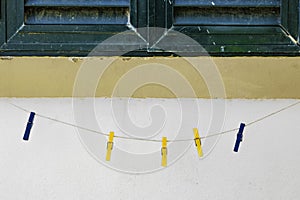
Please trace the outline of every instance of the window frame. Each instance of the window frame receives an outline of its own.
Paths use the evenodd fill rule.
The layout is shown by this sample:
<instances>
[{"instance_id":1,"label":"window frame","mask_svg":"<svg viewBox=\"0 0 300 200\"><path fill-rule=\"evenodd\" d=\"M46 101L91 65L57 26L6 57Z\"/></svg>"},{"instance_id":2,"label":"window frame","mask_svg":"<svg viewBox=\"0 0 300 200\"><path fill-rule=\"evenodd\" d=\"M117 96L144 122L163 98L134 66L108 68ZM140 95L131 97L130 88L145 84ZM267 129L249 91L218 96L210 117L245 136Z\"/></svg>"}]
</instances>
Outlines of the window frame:
<instances>
[{"instance_id":1,"label":"window frame","mask_svg":"<svg viewBox=\"0 0 300 200\"><path fill-rule=\"evenodd\" d=\"M0 55L50 55L55 56L64 55L85 56L98 44L108 38L118 33L129 30L127 25L26 25L24 22L24 0L1 0L2 4L5 1L7 13L11 14L5 18L6 28L5 32L7 39L0 46ZM58 37L61 42L57 43L55 42ZM129 10L133 12L134 8Z\"/></svg>"},{"instance_id":2,"label":"window frame","mask_svg":"<svg viewBox=\"0 0 300 200\"><path fill-rule=\"evenodd\" d=\"M243 26L229 25L193 25L183 26L177 25L173 26L173 30L180 31L194 39L208 51L210 55L221 56L271 56L273 55L296 56L300 55L299 38L299 17L300 13L299 4L299 0L280 0L280 17L281 21L278 25L252 26L254 25L249 26L241 25ZM204 39L209 40L210 37L211 43L214 41L219 41L215 44L210 44ZM260 40L262 44L252 44ZM239 36L241 42L237 43ZM223 45L220 41L221 37L223 40ZM226 0L224 0L223 4L226 4Z\"/></svg>"},{"instance_id":3,"label":"window frame","mask_svg":"<svg viewBox=\"0 0 300 200\"><path fill-rule=\"evenodd\" d=\"M281 0L281 23L276 26L259 26L255 27L251 26L226 26L204 25L200 26L201 30L210 30L209 33L201 33L198 26L184 26L174 25L174 4L175 0L131 0L129 8L131 26L135 28L150 27L161 27L180 32L190 36L202 45L210 55L217 56L276 56L280 55L287 56L300 56L300 41L299 37L300 29L300 11L299 0ZM118 33L130 30L128 26L120 25L24 25L24 0L0 0L1 6L0 28L5 31L0 36L0 55L19 55L23 56L27 55L44 56L85 56L100 42ZM168 52L158 49L149 49L143 48L126 54L126 56L164 56L179 53L181 52ZM233 35L241 41L245 41L245 44L235 42L232 38ZM252 45L252 41L264 41L264 43ZM48 43L55 40L57 38L64 42L56 43ZM216 44L209 44L214 40L219 41L224 40L224 45L221 41ZM70 42L70 38L73 38L73 42ZM272 43L275 39L277 42Z\"/></svg>"}]
</instances>

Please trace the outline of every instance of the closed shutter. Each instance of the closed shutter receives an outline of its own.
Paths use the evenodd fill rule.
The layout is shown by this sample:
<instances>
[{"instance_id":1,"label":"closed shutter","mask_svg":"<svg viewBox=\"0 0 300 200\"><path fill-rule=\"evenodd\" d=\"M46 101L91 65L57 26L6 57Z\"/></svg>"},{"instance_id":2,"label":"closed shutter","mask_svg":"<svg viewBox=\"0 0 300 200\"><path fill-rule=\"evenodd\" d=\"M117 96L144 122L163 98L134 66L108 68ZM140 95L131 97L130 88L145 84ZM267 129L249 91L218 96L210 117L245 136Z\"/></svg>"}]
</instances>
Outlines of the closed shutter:
<instances>
[{"instance_id":1,"label":"closed shutter","mask_svg":"<svg viewBox=\"0 0 300 200\"><path fill-rule=\"evenodd\" d=\"M5 23L6 25L5 10L5 2L0 0L0 46L5 42L6 38L6 34L5 27L6 29Z\"/></svg>"},{"instance_id":2,"label":"closed shutter","mask_svg":"<svg viewBox=\"0 0 300 200\"><path fill-rule=\"evenodd\" d=\"M281 20L282 28L283 28L294 38L297 40L298 44L300 44L299 36L300 32L300 1L298 0L282 0L282 10L281 14L282 22Z\"/></svg>"},{"instance_id":3,"label":"closed shutter","mask_svg":"<svg viewBox=\"0 0 300 200\"><path fill-rule=\"evenodd\" d=\"M290 54L297 53L299 46L289 36L289 29L284 28L284 20L287 20L289 23L299 16L299 4L298 0L289 1L294 2L293 7L288 7L296 11L292 17L286 7L289 2L282 0L232 0L174 0L173 20L174 29L188 35L201 44L210 54L219 55L235 55ZM295 28L293 37L299 32L297 22L290 26Z\"/></svg>"},{"instance_id":4,"label":"closed shutter","mask_svg":"<svg viewBox=\"0 0 300 200\"><path fill-rule=\"evenodd\" d=\"M1 47L8 53L26 55L63 55L67 54L76 55L86 55L98 44L115 34L128 30L127 24L128 24L130 8L130 0L24 0L6 0L7 13L11 13L7 17L7 42Z\"/></svg>"},{"instance_id":5,"label":"closed shutter","mask_svg":"<svg viewBox=\"0 0 300 200\"><path fill-rule=\"evenodd\" d=\"M166 52L161 49L153 47L158 37L161 41L164 37L174 37L161 32L158 36L149 32L140 32L136 28L149 27L162 27L166 29L178 31L191 37L204 47L209 54L220 56L253 55L300 55L299 39L300 27L300 16L299 0L0 0L1 9L0 22L0 55L68 55L83 56L88 54L95 46L113 35L129 30L134 34L142 36L147 40L148 46L137 44L138 50L131 55L166 55L179 52ZM108 45L106 51L110 51ZM124 45L121 49L127 49Z\"/></svg>"}]
</instances>

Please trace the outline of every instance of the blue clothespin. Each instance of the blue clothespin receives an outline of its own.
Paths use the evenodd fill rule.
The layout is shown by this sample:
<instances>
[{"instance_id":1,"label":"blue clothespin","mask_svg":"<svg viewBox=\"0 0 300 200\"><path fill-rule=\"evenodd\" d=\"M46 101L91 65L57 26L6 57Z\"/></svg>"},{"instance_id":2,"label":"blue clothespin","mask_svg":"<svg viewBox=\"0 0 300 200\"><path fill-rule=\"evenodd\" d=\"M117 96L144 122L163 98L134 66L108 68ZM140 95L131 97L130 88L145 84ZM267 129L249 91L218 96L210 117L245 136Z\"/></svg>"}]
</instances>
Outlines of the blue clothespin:
<instances>
[{"instance_id":1,"label":"blue clothespin","mask_svg":"<svg viewBox=\"0 0 300 200\"><path fill-rule=\"evenodd\" d=\"M24 140L28 141L29 139L31 128L32 128L35 115L35 113L33 112L31 112L29 118L26 128L23 138L23 140Z\"/></svg>"},{"instance_id":2,"label":"blue clothespin","mask_svg":"<svg viewBox=\"0 0 300 200\"><path fill-rule=\"evenodd\" d=\"M242 143L243 137L243 133L245 125L244 123L241 123L240 126L237 136L234 148L234 152L238 152L240 144L241 141Z\"/></svg>"}]
</instances>

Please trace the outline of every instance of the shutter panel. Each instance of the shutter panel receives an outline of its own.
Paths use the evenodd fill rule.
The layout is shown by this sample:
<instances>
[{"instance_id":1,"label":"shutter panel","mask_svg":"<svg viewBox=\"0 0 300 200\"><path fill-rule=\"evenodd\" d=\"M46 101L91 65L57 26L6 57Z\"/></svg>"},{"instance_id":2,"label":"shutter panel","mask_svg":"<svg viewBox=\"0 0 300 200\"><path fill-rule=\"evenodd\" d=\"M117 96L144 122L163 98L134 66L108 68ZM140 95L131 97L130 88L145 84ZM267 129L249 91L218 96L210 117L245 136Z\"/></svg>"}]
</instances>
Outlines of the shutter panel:
<instances>
[{"instance_id":1,"label":"shutter panel","mask_svg":"<svg viewBox=\"0 0 300 200\"><path fill-rule=\"evenodd\" d=\"M1 0L6 2L8 15L6 20L8 29L6 30L7 38L0 49L0 53L6 55L68 55L85 56L98 44L110 37L121 32L128 30L129 15L131 8L130 0Z\"/></svg>"},{"instance_id":2,"label":"shutter panel","mask_svg":"<svg viewBox=\"0 0 300 200\"><path fill-rule=\"evenodd\" d=\"M5 2L2 0L0 0L0 53L1 51L1 47L5 41L6 36L6 32L5 27L6 29L5 22L6 24L5 15Z\"/></svg>"},{"instance_id":3,"label":"shutter panel","mask_svg":"<svg viewBox=\"0 0 300 200\"><path fill-rule=\"evenodd\" d=\"M129 0L122 0L118 1L114 0L67 0L63 1L59 0L26 0L25 3L25 24L86 24L121 24L126 25L128 22L129 4Z\"/></svg>"},{"instance_id":4,"label":"shutter panel","mask_svg":"<svg viewBox=\"0 0 300 200\"><path fill-rule=\"evenodd\" d=\"M173 23L175 30L185 33L203 45L208 52L214 55L248 55L289 54L297 53L299 48L286 34L286 32L281 25L283 19L281 14L287 12L283 10L284 0L232 0L174 0ZM293 21L289 16L287 21ZM299 0L289 0L295 2Z\"/></svg>"},{"instance_id":5,"label":"shutter panel","mask_svg":"<svg viewBox=\"0 0 300 200\"><path fill-rule=\"evenodd\" d=\"M174 7L174 24L177 25L274 25L279 24L280 20L280 0L267 1L249 0L238 1L232 0L201 0L203 1L195 0L176 0Z\"/></svg>"},{"instance_id":6,"label":"shutter panel","mask_svg":"<svg viewBox=\"0 0 300 200\"><path fill-rule=\"evenodd\" d=\"M300 1L298 0L282 0L282 9L281 16L282 20L281 24L282 26L288 34L292 36L296 41L297 39L298 44L300 44L299 36L300 32Z\"/></svg>"},{"instance_id":7,"label":"shutter panel","mask_svg":"<svg viewBox=\"0 0 300 200\"><path fill-rule=\"evenodd\" d=\"M181 32L194 39L208 51L211 55L224 56L249 55L300 55L299 39L300 27L300 16L299 0L0 0L0 55L66 55L85 56L98 44L115 34L131 29L133 31L129 35L141 35L148 40L149 48L136 41L131 44L140 48L131 55L168 55L174 52L165 52L161 49L151 46L156 43L157 38L162 39L167 36L168 41L176 40L175 35L169 34L164 35L169 31L154 34L150 32L142 33L136 33L134 28L149 27L160 27ZM120 49L128 49L128 41L126 45L120 43ZM106 51L110 51L110 43Z\"/></svg>"}]
</instances>

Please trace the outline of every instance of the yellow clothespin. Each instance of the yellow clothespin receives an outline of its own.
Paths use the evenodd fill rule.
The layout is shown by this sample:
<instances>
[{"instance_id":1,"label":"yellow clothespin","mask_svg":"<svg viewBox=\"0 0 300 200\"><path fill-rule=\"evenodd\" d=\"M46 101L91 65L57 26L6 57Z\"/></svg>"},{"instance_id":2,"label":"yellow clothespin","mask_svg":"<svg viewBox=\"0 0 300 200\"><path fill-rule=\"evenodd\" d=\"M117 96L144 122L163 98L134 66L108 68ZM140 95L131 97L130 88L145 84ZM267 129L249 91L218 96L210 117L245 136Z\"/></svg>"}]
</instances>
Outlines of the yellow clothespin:
<instances>
[{"instance_id":1,"label":"yellow clothespin","mask_svg":"<svg viewBox=\"0 0 300 200\"><path fill-rule=\"evenodd\" d=\"M113 148L113 144L114 132L110 132L109 137L109 139L107 143L107 148L106 161L110 161L111 156L111 152Z\"/></svg>"},{"instance_id":2,"label":"yellow clothespin","mask_svg":"<svg viewBox=\"0 0 300 200\"><path fill-rule=\"evenodd\" d=\"M199 157L202 157L203 155L201 143L201 140L199 136L198 129L196 128L193 129L194 133L194 139L195 143L198 153Z\"/></svg>"},{"instance_id":3,"label":"yellow clothespin","mask_svg":"<svg viewBox=\"0 0 300 200\"><path fill-rule=\"evenodd\" d=\"M162 139L162 146L161 151L162 157L161 166L166 167L167 165L167 139L168 138L164 137Z\"/></svg>"}]
</instances>

